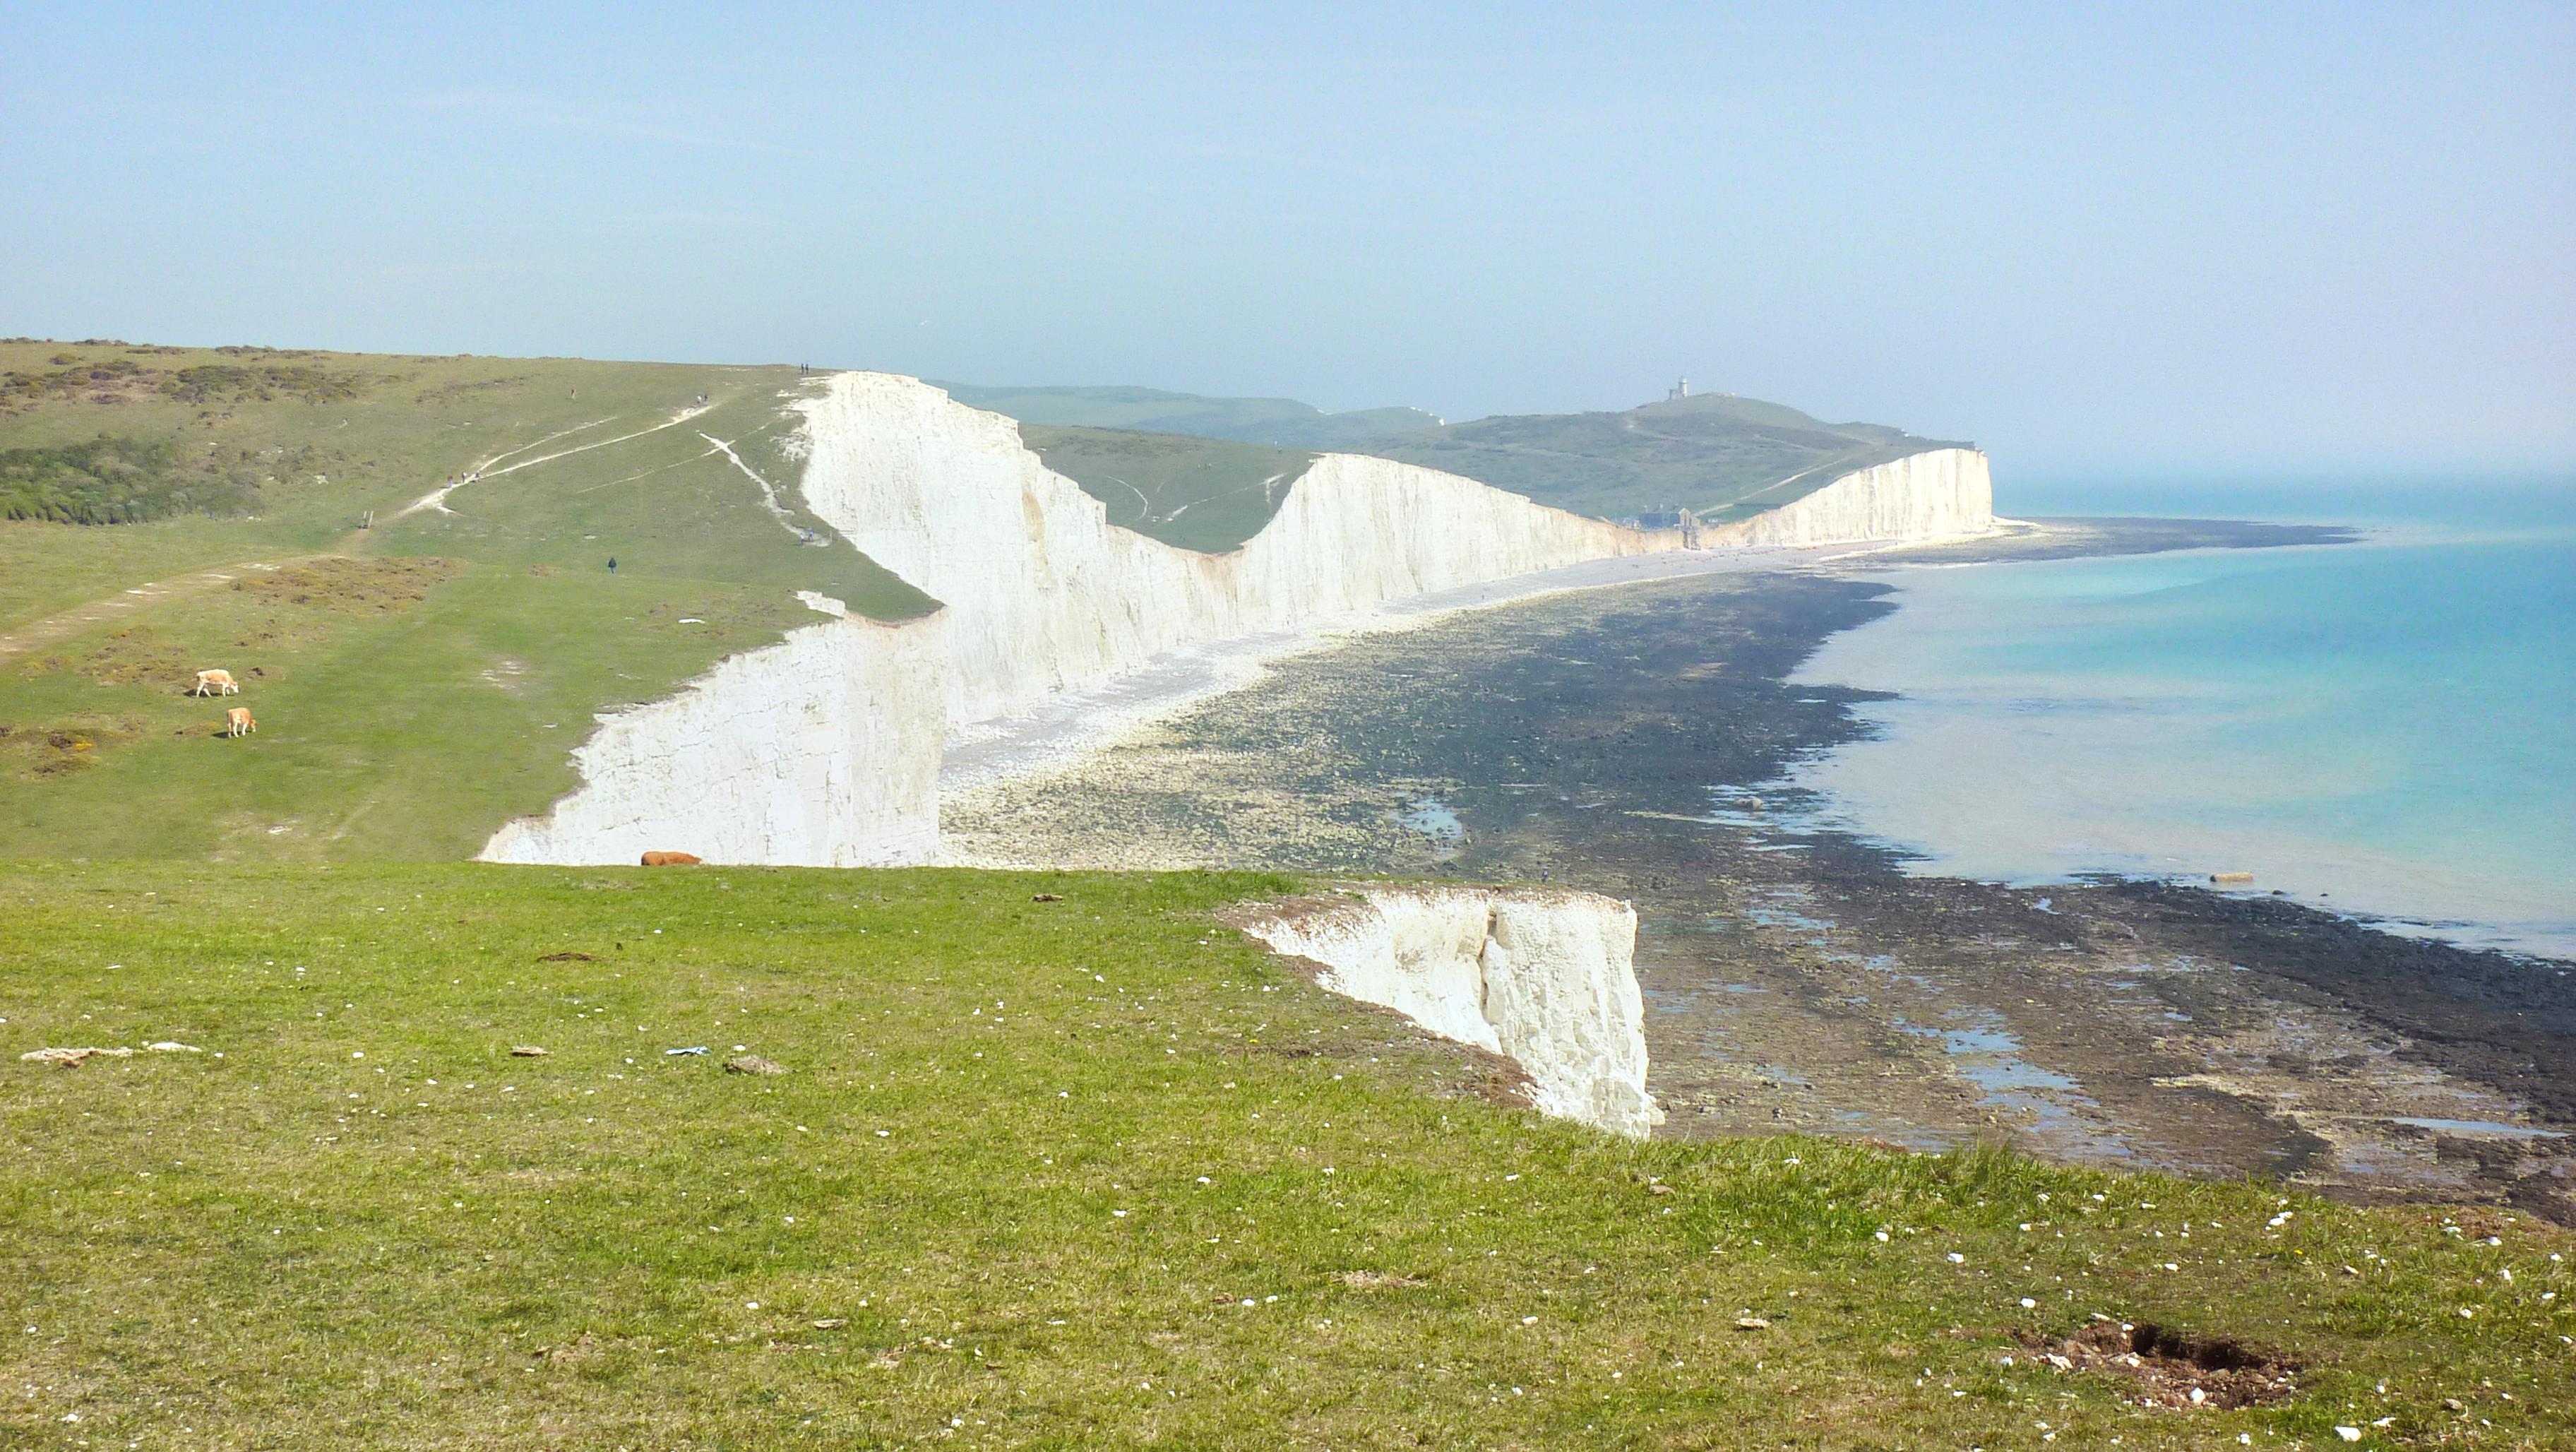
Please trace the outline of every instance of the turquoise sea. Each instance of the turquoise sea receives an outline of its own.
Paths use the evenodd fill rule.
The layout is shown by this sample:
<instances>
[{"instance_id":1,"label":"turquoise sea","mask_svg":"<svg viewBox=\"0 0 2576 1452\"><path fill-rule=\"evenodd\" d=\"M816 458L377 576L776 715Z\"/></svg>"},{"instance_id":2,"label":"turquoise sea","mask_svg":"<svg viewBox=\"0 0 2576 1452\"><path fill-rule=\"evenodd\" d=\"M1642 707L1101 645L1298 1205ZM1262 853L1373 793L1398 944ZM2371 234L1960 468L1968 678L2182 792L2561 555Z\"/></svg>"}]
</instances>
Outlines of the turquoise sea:
<instances>
[{"instance_id":1,"label":"turquoise sea","mask_svg":"<svg viewBox=\"0 0 2576 1452\"><path fill-rule=\"evenodd\" d=\"M2004 514L2143 514L2346 523L2366 531L2360 544L1886 571L1902 608L1826 644L1798 678L1893 691L1901 698L1863 708L1877 735L1805 763L1793 774L1842 825L1920 854L1921 871L2030 883L2092 871L2185 875L2251 871L2251 886L2462 943L2576 958L2576 480L2082 485L1998 491Z\"/></svg>"}]
</instances>

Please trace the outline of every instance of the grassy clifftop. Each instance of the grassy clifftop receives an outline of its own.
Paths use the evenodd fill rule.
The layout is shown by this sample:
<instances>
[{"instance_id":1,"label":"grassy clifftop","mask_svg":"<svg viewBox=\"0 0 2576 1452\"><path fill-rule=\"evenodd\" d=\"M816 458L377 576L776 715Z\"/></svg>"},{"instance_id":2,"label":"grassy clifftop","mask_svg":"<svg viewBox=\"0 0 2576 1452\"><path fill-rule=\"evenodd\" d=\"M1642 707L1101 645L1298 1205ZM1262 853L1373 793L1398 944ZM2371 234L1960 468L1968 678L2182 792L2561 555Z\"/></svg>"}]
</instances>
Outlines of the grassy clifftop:
<instances>
[{"instance_id":1,"label":"grassy clifftop","mask_svg":"<svg viewBox=\"0 0 2576 1452\"><path fill-rule=\"evenodd\" d=\"M820 619L793 598L812 589L884 618L917 613L930 603L848 547L807 543L817 524L794 507L797 461L782 449L799 370L19 342L0 344L0 467L0 497L37 500L36 518L0 519L0 856L466 857L507 817L540 810L574 783L570 755L598 712L661 696L723 658ZM219 703L184 695L197 668L230 669L247 694ZM216 736L223 705L252 708L260 733L242 742ZM423 497L477 468L484 476L422 509ZM780 489L775 514L753 473Z\"/></svg>"},{"instance_id":2,"label":"grassy clifftop","mask_svg":"<svg viewBox=\"0 0 2576 1452\"><path fill-rule=\"evenodd\" d=\"M1222 903L1294 890L1281 878L641 869L0 867L0 1254L10 1268L0 1439L14 1445L645 1446L2020 1447L2329 1446L2350 1426L2370 1445L2566 1446L2576 1435L2570 1236L2514 1215L2350 1209L2268 1187L2057 1169L1996 1152L1917 1155L1812 1139L1626 1143L1513 1108L1495 1064L1317 990L1211 920ZM34 1048L164 1042L198 1047L49 1070L16 1057ZM2126 1324L2185 1354L2127 1366L2098 1352ZM776 1077L721 1071L742 1052L785 1066Z\"/></svg>"}]
</instances>

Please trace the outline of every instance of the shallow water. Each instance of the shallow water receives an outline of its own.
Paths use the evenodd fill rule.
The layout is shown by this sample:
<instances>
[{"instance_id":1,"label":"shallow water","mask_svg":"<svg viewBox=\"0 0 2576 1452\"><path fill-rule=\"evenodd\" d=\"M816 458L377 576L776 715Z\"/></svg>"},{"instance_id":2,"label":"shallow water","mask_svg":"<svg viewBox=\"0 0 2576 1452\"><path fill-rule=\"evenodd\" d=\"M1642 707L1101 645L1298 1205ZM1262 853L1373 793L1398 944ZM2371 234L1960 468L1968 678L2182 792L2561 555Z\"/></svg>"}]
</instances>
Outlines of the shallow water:
<instances>
[{"instance_id":1,"label":"shallow water","mask_svg":"<svg viewBox=\"0 0 2576 1452\"><path fill-rule=\"evenodd\" d=\"M2576 489L2379 488L2344 496L2321 490L2257 499L2272 517L2331 518L2340 502L2373 531L2363 544L1888 571L1904 608L1828 642L1796 679L1900 693L1862 708L1877 734L1805 763L1791 775L1837 818L1920 854L1920 871L2036 883L2090 871L2194 875L2252 871L2251 891L2278 891L2458 942L2576 957L2576 532ZM2111 505L2173 513L2211 509L2210 497L2133 488Z\"/></svg>"}]
</instances>

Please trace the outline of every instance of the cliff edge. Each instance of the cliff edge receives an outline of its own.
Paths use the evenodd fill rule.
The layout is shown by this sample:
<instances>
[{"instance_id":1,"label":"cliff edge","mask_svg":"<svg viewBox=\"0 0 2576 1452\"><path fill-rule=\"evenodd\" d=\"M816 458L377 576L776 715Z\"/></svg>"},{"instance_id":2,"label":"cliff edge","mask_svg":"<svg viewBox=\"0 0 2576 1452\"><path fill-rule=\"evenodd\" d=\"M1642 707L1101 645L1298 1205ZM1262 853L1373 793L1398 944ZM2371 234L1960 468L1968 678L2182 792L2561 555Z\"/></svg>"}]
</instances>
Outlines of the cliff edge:
<instances>
[{"instance_id":1,"label":"cliff edge","mask_svg":"<svg viewBox=\"0 0 2576 1452\"><path fill-rule=\"evenodd\" d=\"M1535 888L1362 888L1349 900L1304 900L1248 912L1236 924L1274 950L1319 964L1321 983L1334 992L1397 1010L1433 1033L1508 1056L1530 1077L1532 1102L1540 1111L1640 1139L1665 1117L1645 1088L1647 1057L1642 1031L1642 996L1632 969L1637 916L1628 904L1589 893Z\"/></svg>"}]
</instances>

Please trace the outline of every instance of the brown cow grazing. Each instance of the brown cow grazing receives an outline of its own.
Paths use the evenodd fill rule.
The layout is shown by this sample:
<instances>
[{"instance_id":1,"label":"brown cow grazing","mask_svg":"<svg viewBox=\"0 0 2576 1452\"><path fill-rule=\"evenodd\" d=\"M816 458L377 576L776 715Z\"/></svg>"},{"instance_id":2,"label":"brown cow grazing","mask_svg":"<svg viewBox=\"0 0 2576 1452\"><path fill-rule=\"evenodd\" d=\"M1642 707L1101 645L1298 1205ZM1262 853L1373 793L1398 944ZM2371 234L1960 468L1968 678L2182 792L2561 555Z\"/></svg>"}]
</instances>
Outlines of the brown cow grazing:
<instances>
[{"instance_id":1,"label":"brown cow grazing","mask_svg":"<svg viewBox=\"0 0 2576 1452\"><path fill-rule=\"evenodd\" d=\"M236 707L228 710L227 715L226 736L237 738L256 731L258 727L249 709Z\"/></svg>"},{"instance_id":2,"label":"brown cow grazing","mask_svg":"<svg viewBox=\"0 0 2576 1452\"><path fill-rule=\"evenodd\" d=\"M240 688L228 671L220 669L197 670L191 694L198 696L240 694Z\"/></svg>"},{"instance_id":3,"label":"brown cow grazing","mask_svg":"<svg viewBox=\"0 0 2576 1452\"><path fill-rule=\"evenodd\" d=\"M681 865L698 865L702 863L702 858L689 853L673 851L646 851L641 858L641 865L648 866Z\"/></svg>"}]
</instances>

